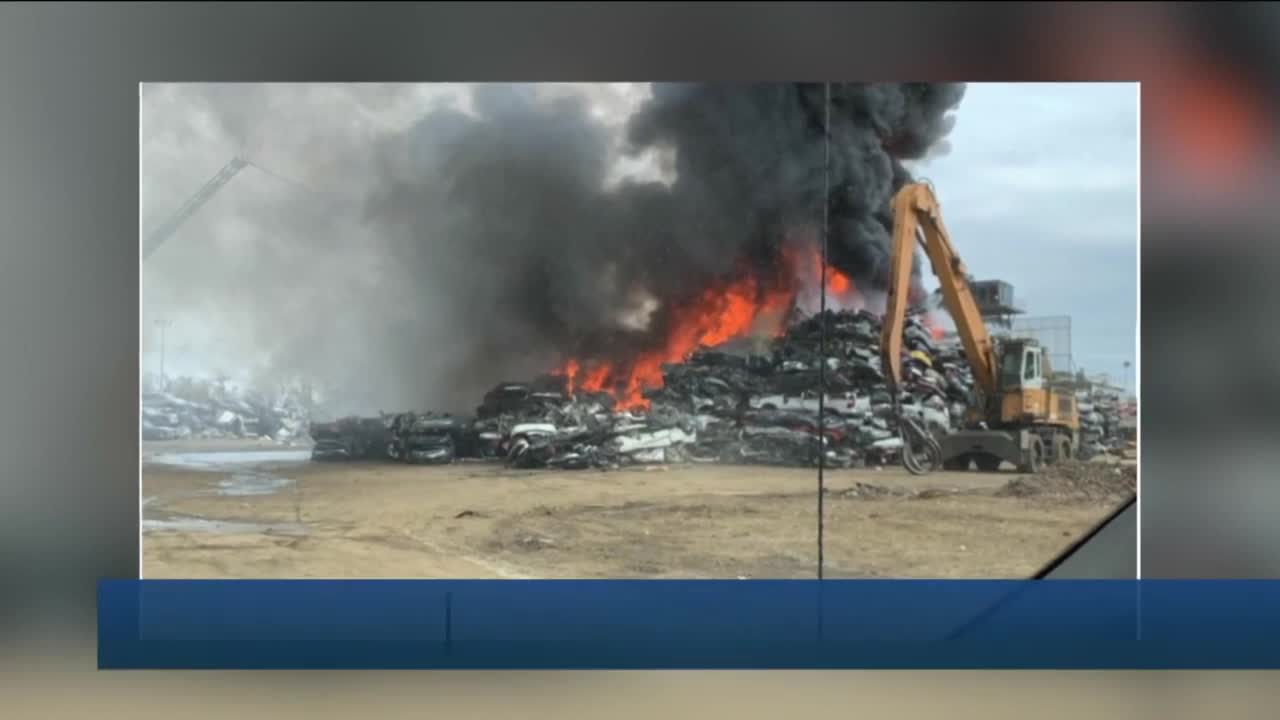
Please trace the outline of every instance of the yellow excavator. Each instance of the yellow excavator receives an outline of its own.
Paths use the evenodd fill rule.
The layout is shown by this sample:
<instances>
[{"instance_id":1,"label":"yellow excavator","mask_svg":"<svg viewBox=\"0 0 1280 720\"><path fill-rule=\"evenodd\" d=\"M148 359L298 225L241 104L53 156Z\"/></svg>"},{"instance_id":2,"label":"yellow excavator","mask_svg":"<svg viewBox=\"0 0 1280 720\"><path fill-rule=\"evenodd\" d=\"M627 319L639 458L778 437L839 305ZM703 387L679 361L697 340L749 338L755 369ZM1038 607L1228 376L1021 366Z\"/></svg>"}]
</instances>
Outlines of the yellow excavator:
<instances>
[{"instance_id":1,"label":"yellow excavator","mask_svg":"<svg viewBox=\"0 0 1280 720\"><path fill-rule=\"evenodd\" d=\"M938 280L945 305L954 322L975 381L975 396L959 429L944 433L929 432L917 419L899 414L904 466L913 474L923 474L940 466L946 469L997 471L1005 461L1028 473L1038 472L1042 466L1073 458L1079 445L1079 420L1074 394L1055 391L1050 386L1051 371L1046 349L1033 339L1002 339L997 349L968 284L968 273L952 244L941 217L939 203L930 185L912 182L899 190L893 200L893 232L888 296L882 328L881 357L883 371L896 406L902 377L903 336L914 253L920 241Z\"/></svg>"}]
</instances>

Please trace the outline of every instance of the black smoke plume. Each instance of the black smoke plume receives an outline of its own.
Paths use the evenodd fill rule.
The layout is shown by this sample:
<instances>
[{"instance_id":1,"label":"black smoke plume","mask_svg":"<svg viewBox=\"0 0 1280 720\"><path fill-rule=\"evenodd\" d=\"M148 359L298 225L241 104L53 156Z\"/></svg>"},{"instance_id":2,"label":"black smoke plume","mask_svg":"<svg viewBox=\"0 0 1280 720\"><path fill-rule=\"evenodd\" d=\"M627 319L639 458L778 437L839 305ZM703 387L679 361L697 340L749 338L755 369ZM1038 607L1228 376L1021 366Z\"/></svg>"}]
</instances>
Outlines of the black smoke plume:
<instances>
[{"instance_id":1,"label":"black smoke plume","mask_svg":"<svg viewBox=\"0 0 1280 720\"><path fill-rule=\"evenodd\" d=\"M816 229L829 200L831 262L864 289L883 288L889 236L888 199L909 176L902 163L942 148L964 88L948 84L833 84L830 88L830 189L827 193L824 84L699 85L659 84L619 131L593 114L591 103L578 94L549 99L532 86L479 85L472 88L469 106L434 109L402 132L351 134L329 96L346 92L367 108L397 106L409 86L309 92L290 114L301 118L275 133L306 156L301 182L335 192L357 209L332 223L279 205L240 203L237 233L259 230L254 258L222 269L240 282L234 297L219 296L196 281L219 271L209 254L231 246L224 238L199 250L167 250L173 259L150 260L144 274L171 272L172 296L210 315L223 314L218 342L251 346L273 371L313 375L320 384L341 389L346 409L434 407L467 411L494 381L529 377L558 365L566 356L620 358L662 339L671 309L747 267L776 268L783 243L794 231ZM197 91L228 133L252 132L253 146L280 149L281 140L261 137L289 103L264 92ZM670 172L662 180L612 180L615 161L649 157ZM328 134L310 131L303 115L330 126ZM289 289L287 298L275 294L280 277Z\"/></svg>"},{"instance_id":2,"label":"black smoke plume","mask_svg":"<svg viewBox=\"0 0 1280 720\"><path fill-rule=\"evenodd\" d=\"M458 362L458 373L479 375L479 384L546 368L562 354L622 358L663 338L667 311L748 264L778 264L780 247L791 229L819 225L825 200L830 200L830 262L864 288L884 289L890 232L889 199L909 176L901 161L923 157L948 133L963 85L903 84L836 84L830 89L830 176L826 176L826 88L821 84L725 85L660 84L627 123L623 153L633 156L654 152L675 158L673 183L629 181L607 189L609 137L581 102L540 103L529 89L485 85L475 91L475 117L443 111L424 118L411 133L407 147L414 174L384 185L368 206L368 219L402 241L407 263L427 269L444 263L462 283L457 290L460 334L471 338ZM619 318L640 289L657 299L657 309L645 331L619 331ZM529 367L530 350L541 367Z\"/></svg>"}]
</instances>

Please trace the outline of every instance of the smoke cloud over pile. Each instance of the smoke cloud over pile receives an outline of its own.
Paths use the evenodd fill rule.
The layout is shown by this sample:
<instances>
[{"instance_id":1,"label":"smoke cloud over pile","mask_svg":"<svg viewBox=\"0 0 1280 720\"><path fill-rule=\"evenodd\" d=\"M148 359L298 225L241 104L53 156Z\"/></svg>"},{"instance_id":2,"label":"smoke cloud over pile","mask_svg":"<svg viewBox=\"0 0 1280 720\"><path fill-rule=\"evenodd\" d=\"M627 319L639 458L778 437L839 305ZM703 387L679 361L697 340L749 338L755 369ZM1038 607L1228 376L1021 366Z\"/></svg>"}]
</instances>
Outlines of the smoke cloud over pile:
<instances>
[{"instance_id":1,"label":"smoke cloud over pile","mask_svg":"<svg viewBox=\"0 0 1280 720\"><path fill-rule=\"evenodd\" d=\"M305 184L305 191L250 167L153 256L144 268L144 312L201 331L194 353L218 347L228 363L243 358L265 373L310 376L329 389L338 412L433 407L466 411L493 382L534 376L574 357L615 357L642 350L664 334L669 311L746 268L775 268L785 241L820 227L826 194L823 84L774 85L656 85L622 123L626 93L548 92L537 86L479 85L466 92L410 86L165 86L143 101L144 221L156 221L229 158L227 141L261 165ZM888 199L909 176L901 164L942 148L964 86L919 84L831 85L830 256L833 265L867 291L884 287L889 239ZM662 179L615 178L618 163L654 163L667 172ZM221 156L202 149L197 137L222 137ZM151 143L149 117L166 143ZM204 152L203 164L184 160Z\"/></svg>"}]
</instances>

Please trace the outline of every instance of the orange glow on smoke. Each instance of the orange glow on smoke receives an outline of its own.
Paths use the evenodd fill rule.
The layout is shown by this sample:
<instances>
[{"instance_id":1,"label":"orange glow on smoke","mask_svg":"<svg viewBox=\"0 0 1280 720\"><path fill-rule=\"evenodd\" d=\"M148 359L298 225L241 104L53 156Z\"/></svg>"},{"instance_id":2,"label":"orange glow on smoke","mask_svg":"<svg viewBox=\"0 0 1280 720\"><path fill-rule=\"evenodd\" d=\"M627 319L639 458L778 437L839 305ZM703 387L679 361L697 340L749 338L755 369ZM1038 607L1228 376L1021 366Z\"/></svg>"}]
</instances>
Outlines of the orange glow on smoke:
<instances>
[{"instance_id":1,"label":"orange glow on smoke","mask_svg":"<svg viewBox=\"0 0 1280 720\"><path fill-rule=\"evenodd\" d=\"M586 362L570 358L558 372L565 376L567 392L608 392L617 399L617 409L646 410L651 403L642 395L645 390L660 388L663 382L662 365L681 361L700 347L709 347L752 335L777 337L783 334L788 313L795 305L797 295L804 287L817 287L821 280L821 258L816 248L807 245L800 248L788 247L782 253L781 268L775 268L776 277L746 271L731 280L707 288L688 303L671 309L667 323L668 331L661 343L626 362ZM857 295L849 277L829 267L827 275L829 289L842 299Z\"/></svg>"},{"instance_id":2,"label":"orange glow on smoke","mask_svg":"<svg viewBox=\"0 0 1280 720\"><path fill-rule=\"evenodd\" d=\"M799 276L800 284L805 288L818 288L822 281L822 260L819 248L812 244L804 244L799 246L786 246L783 251L784 262L791 266ZM858 294L851 278L833 267L827 267L826 282L828 299L835 299L843 302L850 300Z\"/></svg>"},{"instance_id":3,"label":"orange glow on smoke","mask_svg":"<svg viewBox=\"0 0 1280 720\"><path fill-rule=\"evenodd\" d=\"M832 270L828 283L830 291L838 295L843 295L847 293L852 284L848 277L837 271Z\"/></svg>"},{"instance_id":4,"label":"orange glow on smoke","mask_svg":"<svg viewBox=\"0 0 1280 720\"><path fill-rule=\"evenodd\" d=\"M923 317L922 323L929 333L935 342L941 341L944 337L945 331L936 321L932 313L926 313Z\"/></svg>"}]
</instances>

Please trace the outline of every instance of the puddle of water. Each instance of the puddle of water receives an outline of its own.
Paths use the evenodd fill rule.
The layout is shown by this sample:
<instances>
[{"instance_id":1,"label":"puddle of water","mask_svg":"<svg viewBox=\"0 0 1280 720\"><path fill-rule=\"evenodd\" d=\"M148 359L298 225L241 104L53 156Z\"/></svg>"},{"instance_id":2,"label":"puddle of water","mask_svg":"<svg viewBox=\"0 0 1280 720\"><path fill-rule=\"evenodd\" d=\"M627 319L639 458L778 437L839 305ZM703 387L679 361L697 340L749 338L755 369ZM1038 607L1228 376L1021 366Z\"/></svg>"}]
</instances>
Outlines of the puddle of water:
<instances>
[{"instance_id":1,"label":"puddle of water","mask_svg":"<svg viewBox=\"0 0 1280 720\"><path fill-rule=\"evenodd\" d=\"M297 523L258 523L212 520L198 517L174 516L161 519L143 519L142 526L144 532L169 531L208 533L267 533L281 535L305 535L309 532L304 525Z\"/></svg>"},{"instance_id":2,"label":"puddle of water","mask_svg":"<svg viewBox=\"0 0 1280 720\"><path fill-rule=\"evenodd\" d=\"M228 478L218 481L218 487L214 492L219 495L230 496L257 496L273 494L292 487L295 482L290 479L255 473L234 473Z\"/></svg>"},{"instance_id":3,"label":"puddle of water","mask_svg":"<svg viewBox=\"0 0 1280 720\"><path fill-rule=\"evenodd\" d=\"M311 454L309 450L252 450L248 451L202 452L158 454L149 458L148 462L192 469L219 469L232 465L251 465L265 463L301 463L309 461Z\"/></svg>"},{"instance_id":4,"label":"puddle of water","mask_svg":"<svg viewBox=\"0 0 1280 720\"><path fill-rule=\"evenodd\" d=\"M270 495L287 489L295 485L293 480L251 470L246 467L269 463L302 463L310 460L310 452L306 450L274 451L253 451L244 451L176 453L156 455L148 462L189 469L216 472L231 472L230 477L218 481L216 488L198 494L214 494L226 496L255 496ZM144 506L151 500L143 499Z\"/></svg>"},{"instance_id":5,"label":"puddle of water","mask_svg":"<svg viewBox=\"0 0 1280 720\"><path fill-rule=\"evenodd\" d=\"M291 489L296 485L294 480L250 469L256 465L266 463L300 463L310 461L310 451L306 450L276 451L244 451L177 453L158 455L149 459L149 462L198 470L229 473L213 486L188 495L215 495L237 497L270 495ZM305 535L308 531L302 523L268 523L214 520L197 516L173 515L166 514L161 518L144 518L142 524L143 532L172 531L203 533L265 533L287 535ZM157 497L142 497L143 508L157 504Z\"/></svg>"}]
</instances>

